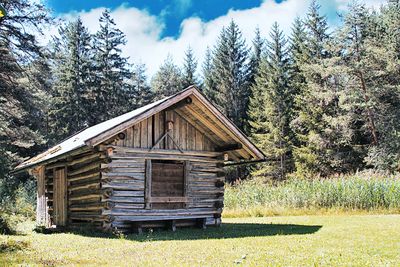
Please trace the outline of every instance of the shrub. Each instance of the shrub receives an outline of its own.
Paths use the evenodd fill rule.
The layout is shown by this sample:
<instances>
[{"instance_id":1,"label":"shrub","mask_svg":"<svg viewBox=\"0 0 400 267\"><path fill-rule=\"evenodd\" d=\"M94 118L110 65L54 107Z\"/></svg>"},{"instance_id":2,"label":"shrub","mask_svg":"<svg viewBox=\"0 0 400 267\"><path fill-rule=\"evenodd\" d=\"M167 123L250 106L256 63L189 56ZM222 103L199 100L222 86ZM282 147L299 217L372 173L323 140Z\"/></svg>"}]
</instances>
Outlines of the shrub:
<instances>
[{"instance_id":1,"label":"shrub","mask_svg":"<svg viewBox=\"0 0 400 267\"><path fill-rule=\"evenodd\" d=\"M1 200L0 215L0 233L5 234L15 234L19 233L18 228L20 224L29 220L35 220L35 206L30 202L29 195L28 191L24 187L20 187L15 192L14 196L8 196Z\"/></svg>"}]
</instances>

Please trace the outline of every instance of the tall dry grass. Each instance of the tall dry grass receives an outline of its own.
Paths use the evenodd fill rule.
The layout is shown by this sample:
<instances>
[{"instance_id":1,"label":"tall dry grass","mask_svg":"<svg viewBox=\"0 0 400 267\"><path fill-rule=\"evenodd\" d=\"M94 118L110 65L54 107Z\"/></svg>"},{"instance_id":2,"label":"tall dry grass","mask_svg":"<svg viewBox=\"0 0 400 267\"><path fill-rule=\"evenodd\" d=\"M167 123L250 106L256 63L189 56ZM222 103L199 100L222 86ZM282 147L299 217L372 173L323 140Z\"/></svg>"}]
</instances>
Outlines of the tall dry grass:
<instances>
[{"instance_id":1,"label":"tall dry grass","mask_svg":"<svg viewBox=\"0 0 400 267\"><path fill-rule=\"evenodd\" d=\"M239 182L233 185L226 186L225 197L225 204L224 217L251 216L294 215L348 212L363 213L367 212L382 213L398 213L400 210L400 177L396 176L383 176L376 174L360 173L355 175L324 179L314 179L310 180L293 178L279 183L266 182L259 178Z\"/></svg>"}]
</instances>

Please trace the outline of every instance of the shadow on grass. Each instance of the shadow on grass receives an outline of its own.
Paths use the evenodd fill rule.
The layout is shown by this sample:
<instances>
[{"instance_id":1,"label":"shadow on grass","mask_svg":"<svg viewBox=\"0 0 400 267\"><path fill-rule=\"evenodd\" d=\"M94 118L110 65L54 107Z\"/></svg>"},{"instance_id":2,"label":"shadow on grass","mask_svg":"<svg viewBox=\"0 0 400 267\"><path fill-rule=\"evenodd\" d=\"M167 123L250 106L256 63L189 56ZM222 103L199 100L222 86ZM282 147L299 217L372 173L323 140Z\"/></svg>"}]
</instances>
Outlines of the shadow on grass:
<instances>
[{"instance_id":1,"label":"shadow on grass","mask_svg":"<svg viewBox=\"0 0 400 267\"><path fill-rule=\"evenodd\" d=\"M308 225L286 224L268 224L246 223L224 223L219 227L209 227L205 230L196 228L178 228L175 233L169 230L158 229L154 229L154 231L145 231L141 234L129 234L123 237L124 239L141 242L142 241L181 240L221 239L252 237L272 236L281 235L299 235L312 234L318 231L323 226L319 225ZM91 237L116 238L122 238L115 235L102 233L91 231L74 231L70 233Z\"/></svg>"}]
</instances>

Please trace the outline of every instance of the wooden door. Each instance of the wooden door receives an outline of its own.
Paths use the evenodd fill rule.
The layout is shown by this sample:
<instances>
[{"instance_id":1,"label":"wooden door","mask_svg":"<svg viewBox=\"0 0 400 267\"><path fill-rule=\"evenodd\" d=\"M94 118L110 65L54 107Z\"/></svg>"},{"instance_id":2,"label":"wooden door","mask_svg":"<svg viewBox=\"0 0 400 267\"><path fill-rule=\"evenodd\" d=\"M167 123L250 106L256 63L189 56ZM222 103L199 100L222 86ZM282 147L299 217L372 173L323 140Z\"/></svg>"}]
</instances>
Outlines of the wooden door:
<instances>
[{"instance_id":1,"label":"wooden door","mask_svg":"<svg viewBox=\"0 0 400 267\"><path fill-rule=\"evenodd\" d=\"M54 195L53 199L54 203L53 202L54 214L54 224L58 226L66 226L67 220L67 188L66 173L65 168L63 168L55 170L54 175Z\"/></svg>"}]
</instances>

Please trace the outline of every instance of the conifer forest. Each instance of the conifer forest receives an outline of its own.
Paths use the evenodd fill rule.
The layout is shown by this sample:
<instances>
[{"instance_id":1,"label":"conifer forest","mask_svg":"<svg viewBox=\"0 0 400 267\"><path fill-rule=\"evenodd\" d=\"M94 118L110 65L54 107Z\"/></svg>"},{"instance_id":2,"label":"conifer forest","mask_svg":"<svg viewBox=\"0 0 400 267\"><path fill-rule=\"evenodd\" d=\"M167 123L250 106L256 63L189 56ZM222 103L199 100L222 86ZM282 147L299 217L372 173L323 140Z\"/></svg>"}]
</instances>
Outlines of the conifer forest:
<instances>
[{"instance_id":1,"label":"conifer forest","mask_svg":"<svg viewBox=\"0 0 400 267\"><path fill-rule=\"evenodd\" d=\"M192 48L188 45L182 65L176 65L177 59L167 55L155 74L149 78L145 63L133 63L121 53L121 48L129 44L108 10L104 10L98 21L98 32L90 32L80 18L67 22L55 20L47 9L36 1L26 0L0 0L0 4L7 10L7 16L0 18L0 193L2 197L13 195L17 188L34 186L34 179L26 175L14 175L11 171L17 163L43 151L76 132L180 91L193 83L266 154L267 162L231 170L233 179L255 176L284 181L289 175L301 178L327 177L365 170L381 171L392 174L398 172L400 167L400 2L391 0L377 10L370 9L358 2L351 3L346 14L339 14L341 21L340 27L331 28L317 1L312 2L307 13L293 21L290 34L285 34L276 22L265 37L255 27L253 40L245 40L238 24L233 20L222 28L214 45L207 48L204 58L196 58ZM46 27L58 27L58 34L46 45L39 44L40 35Z\"/></svg>"}]
</instances>

